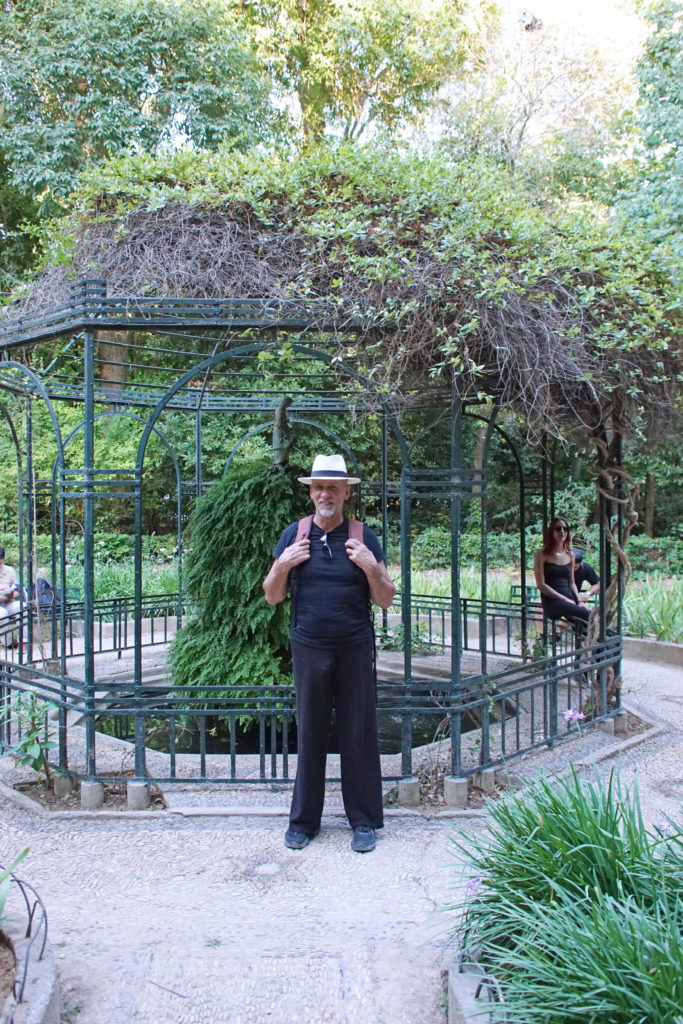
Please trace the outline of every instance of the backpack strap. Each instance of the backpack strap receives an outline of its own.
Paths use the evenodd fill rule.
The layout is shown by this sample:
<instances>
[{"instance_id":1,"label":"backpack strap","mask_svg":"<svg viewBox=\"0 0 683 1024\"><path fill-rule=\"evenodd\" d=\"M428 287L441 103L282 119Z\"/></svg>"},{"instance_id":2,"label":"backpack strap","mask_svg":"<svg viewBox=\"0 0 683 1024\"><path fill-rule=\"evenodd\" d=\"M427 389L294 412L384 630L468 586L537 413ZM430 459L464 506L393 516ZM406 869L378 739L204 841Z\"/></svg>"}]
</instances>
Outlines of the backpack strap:
<instances>
[{"instance_id":1,"label":"backpack strap","mask_svg":"<svg viewBox=\"0 0 683 1024\"><path fill-rule=\"evenodd\" d=\"M354 519L348 519L349 531L349 539L357 540L362 543L364 543L364 535L363 524L360 520Z\"/></svg>"},{"instance_id":2,"label":"backpack strap","mask_svg":"<svg viewBox=\"0 0 683 1024\"><path fill-rule=\"evenodd\" d=\"M300 519L297 525L297 530L294 543L298 542L309 537L314 517L314 515L310 515L301 519Z\"/></svg>"},{"instance_id":3,"label":"backpack strap","mask_svg":"<svg viewBox=\"0 0 683 1024\"><path fill-rule=\"evenodd\" d=\"M309 537L314 517L313 514L298 521L295 542L305 539ZM353 519L348 519L349 535L349 539L359 540L363 544L364 536L363 523L359 520Z\"/></svg>"}]
</instances>

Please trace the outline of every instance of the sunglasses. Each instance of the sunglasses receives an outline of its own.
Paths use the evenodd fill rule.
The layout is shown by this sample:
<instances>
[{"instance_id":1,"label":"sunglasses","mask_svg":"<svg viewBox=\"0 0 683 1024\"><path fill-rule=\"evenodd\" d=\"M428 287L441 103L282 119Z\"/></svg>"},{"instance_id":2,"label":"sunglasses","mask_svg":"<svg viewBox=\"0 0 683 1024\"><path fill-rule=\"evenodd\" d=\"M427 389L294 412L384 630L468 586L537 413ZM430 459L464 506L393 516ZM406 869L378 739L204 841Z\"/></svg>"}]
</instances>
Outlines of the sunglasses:
<instances>
[{"instance_id":1,"label":"sunglasses","mask_svg":"<svg viewBox=\"0 0 683 1024\"><path fill-rule=\"evenodd\" d=\"M569 531L567 526L561 525L556 525L554 528L556 532L561 532L568 533Z\"/></svg>"},{"instance_id":2,"label":"sunglasses","mask_svg":"<svg viewBox=\"0 0 683 1024\"><path fill-rule=\"evenodd\" d=\"M324 554L327 558L332 559L333 555L327 539L327 532L320 537L322 549Z\"/></svg>"}]
</instances>

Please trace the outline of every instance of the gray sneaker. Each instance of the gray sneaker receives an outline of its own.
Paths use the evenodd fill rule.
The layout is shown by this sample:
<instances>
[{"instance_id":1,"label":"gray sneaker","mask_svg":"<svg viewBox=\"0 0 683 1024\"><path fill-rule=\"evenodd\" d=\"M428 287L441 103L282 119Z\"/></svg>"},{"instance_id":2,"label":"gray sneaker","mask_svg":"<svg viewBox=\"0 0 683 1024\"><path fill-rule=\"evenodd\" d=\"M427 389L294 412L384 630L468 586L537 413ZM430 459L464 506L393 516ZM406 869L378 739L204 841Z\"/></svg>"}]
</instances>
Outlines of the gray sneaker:
<instances>
[{"instance_id":1,"label":"gray sneaker","mask_svg":"<svg viewBox=\"0 0 683 1024\"><path fill-rule=\"evenodd\" d=\"M376 846L376 834L373 828L366 826L359 826L354 828L351 846L352 850L361 853L370 852L374 850Z\"/></svg>"},{"instance_id":2,"label":"gray sneaker","mask_svg":"<svg viewBox=\"0 0 683 1024\"><path fill-rule=\"evenodd\" d=\"M301 831L296 830L289 828L285 834L284 841L285 846L294 850L301 850L307 846L311 840L312 837Z\"/></svg>"}]
</instances>

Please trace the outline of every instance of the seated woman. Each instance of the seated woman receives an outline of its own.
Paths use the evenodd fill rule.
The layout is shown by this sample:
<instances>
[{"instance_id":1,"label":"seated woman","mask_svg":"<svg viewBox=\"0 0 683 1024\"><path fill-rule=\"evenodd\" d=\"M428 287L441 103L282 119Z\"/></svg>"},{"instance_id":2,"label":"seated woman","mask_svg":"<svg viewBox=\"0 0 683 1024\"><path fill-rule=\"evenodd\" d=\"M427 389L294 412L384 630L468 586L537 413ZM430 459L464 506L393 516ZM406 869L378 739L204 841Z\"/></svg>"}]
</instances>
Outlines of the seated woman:
<instances>
[{"instance_id":1,"label":"seated woman","mask_svg":"<svg viewBox=\"0 0 683 1024\"><path fill-rule=\"evenodd\" d=\"M574 577L575 559L570 547L569 529L566 520L556 515L550 522L545 530L543 547L536 552L534 563L536 583L540 591L544 614L553 621L564 618L575 624L579 622L587 622L591 611L580 600Z\"/></svg>"}]
</instances>

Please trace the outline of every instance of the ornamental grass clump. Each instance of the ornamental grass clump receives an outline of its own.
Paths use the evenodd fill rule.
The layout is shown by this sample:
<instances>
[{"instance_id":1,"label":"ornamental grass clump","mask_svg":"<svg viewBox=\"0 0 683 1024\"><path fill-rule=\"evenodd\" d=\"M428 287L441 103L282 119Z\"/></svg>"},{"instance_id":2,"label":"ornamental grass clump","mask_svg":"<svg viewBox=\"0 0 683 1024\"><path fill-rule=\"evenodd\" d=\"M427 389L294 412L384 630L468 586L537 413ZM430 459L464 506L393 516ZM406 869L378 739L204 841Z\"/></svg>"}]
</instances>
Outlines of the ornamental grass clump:
<instances>
[{"instance_id":1,"label":"ornamental grass clump","mask_svg":"<svg viewBox=\"0 0 683 1024\"><path fill-rule=\"evenodd\" d=\"M511 951L499 946L486 947L487 966L501 984L509 1024L538 1024L578 1022L606 1024L673 1024L683 1005L683 913L673 905L658 904L646 910L633 897L617 898L597 892L578 900L559 889L557 899L545 905L527 901L516 907L525 938L524 944Z\"/></svg>"},{"instance_id":2,"label":"ornamental grass clump","mask_svg":"<svg viewBox=\"0 0 683 1024\"><path fill-rule=\"evenodd\" d=\"M492 824L486 834L455 838L454 842L478 883L467 883L462 947L464 959L481 963L500 983L508 1020L533 1024L537 1021L586 1022L618 1024L673 1024L683 1003L683 831L672 823L651 833L645 829L636 788L625 789L614 772L607 781L582 782L575 772L567 780L541 781L523 794L491 805Z\"/></svg>"}]
</instances>

